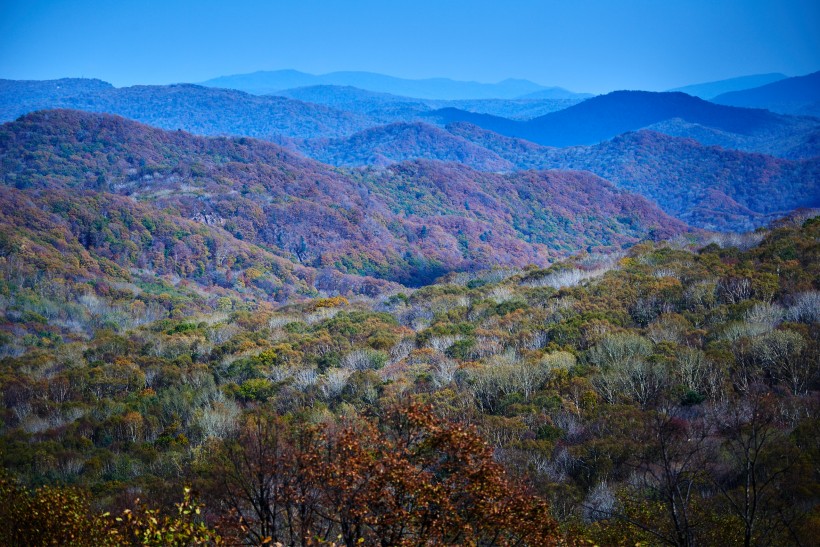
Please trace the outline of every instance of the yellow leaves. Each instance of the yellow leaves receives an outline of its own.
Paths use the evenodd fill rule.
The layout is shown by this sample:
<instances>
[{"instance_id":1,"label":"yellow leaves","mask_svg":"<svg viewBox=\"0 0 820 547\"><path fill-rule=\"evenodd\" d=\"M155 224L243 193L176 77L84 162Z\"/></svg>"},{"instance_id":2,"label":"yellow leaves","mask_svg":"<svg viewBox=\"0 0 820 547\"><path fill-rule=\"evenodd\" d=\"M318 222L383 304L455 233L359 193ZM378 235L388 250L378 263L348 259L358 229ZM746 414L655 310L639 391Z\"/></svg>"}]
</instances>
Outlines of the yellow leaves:
<instances>
[{"instance_id":1,"label":"yellow leaves","mask_svg":"<svg viewBox=\"0 0 820 547\"><path fill-rule=\"evenodd\" d=\"M313 309L316 310L322 308L333 308L338 307L345 306L349 305L349 301L345 297L341 296L334 296L336 297L320 298L313 300L312 305Z\"/></svg>"},{"instance_id":2,"label":"yellow leaves","mask_svg":"<svg viewBox=\"0 0 820 547\"><path fill-rule=\"evenodd\" d=\"M11 526L0 527L0 544L29 545L51 544L102 547L121 545L126 537L134 537L138 544L159 546L172 545L222 545L222 539L203 524L193 521L193 514L200 514L201 506L192 502L190 489L186 489L183 502L177 504L180 517L164 516L159 510L141 508L124 510L120 515L113 517L110 512L97 514L91 509L89 496L86 491L61 487L43 487L32 491L0 477L0 514Z\"/></svg>"},{"instance_id":3,"label":"yellow leaves","mask_svg":"<svg viewBox=\"0 0 820 547\"><path fill-rule=\"evenodd\" d=\"M259 269L254 267L250 267L245 270L244 275L248 281L253 281L260 278L264 276L264 272Z\"/></svg>"}]
</instances>

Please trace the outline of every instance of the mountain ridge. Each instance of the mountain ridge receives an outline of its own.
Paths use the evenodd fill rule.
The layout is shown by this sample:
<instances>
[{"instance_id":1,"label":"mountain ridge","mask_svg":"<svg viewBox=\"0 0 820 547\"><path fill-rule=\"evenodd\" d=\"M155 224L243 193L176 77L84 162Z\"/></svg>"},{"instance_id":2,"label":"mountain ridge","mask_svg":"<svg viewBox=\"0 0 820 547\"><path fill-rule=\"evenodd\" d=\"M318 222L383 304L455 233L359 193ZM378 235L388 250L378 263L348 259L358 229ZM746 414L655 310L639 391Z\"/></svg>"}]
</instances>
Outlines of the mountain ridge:
<instances>
[{"instance_id":1,"label":"mountain ridge","mask_svg":"<svg viewBox=\"0 0 820 547\"><path fill-rule=\"evenodd\" d=\"M767 84L787 78L786 74L778 73L768 73L764 74L757 74L687 85L667 90L670 92L681 92L707 100L710 100L721 94L734 91L739 91L756 87Z\"/></svg>"},{"instance_id":2,"label":"mountain ridge","mask_svg":"<svg viewBox=\"0 0 820 547\"><path fill-rule=\"evenodd\" d=\"M767 224L775 217L797 207L814 207L820 204L820 159L788 160L757 153L744 152L703 145L691 138L669 136L649 130L625 133L598 144L565 148L544 147L528 141L503 136L464 122L455 122L443 128L417 122L412 124L398 123L372 128L345 138L293 141L290 146L311 157L338 166L372 165L382 166L415 158L444 161L456 161L482 171L509 171L535 169L568 169L589 171L621 187L640 194L656 202L668 213L700 228L719 230L750 230ZM712 219L705 212L712 210Z\"/></svg>"},{"instance_id":3,"label":"mountain ridge","mask_svg":"<svg viewBox=\"0 0 820 547\"><path fill-rule=\"evenodd\" d=\"M758 87L721 94L714 98L715 103L742 107L763 108L782 114L805 115L820 117L820 71L806 75L784 79Z\"/></svg>"},{"instance_id":4,"label":"mountain ridge","mask_svg":"<svg viewBox=\"0 0 820 547\"><path fill-rule=\"evenodd\" d=\"M784 133L791 139L807 139L812 132L820 129L820 123L813 120L786 116L762 110L719 105L678 92L618 91L588 99L571 107L526 121L518 121L482 114L476 114L449 108L429 113L428 118L445 125L454 122L467 122L506 136L525 139L541 145L560 147L595 144L626 132L654 126L658 131L661 124L679 121L718 132L723 135L723 144L727 147L751 151L760 151L776 155L789 154L793 147L791 140L783 139ZM674 131L683 132L678 124L669 128L672 135L683 136Z\"/></svg>"},{"instance_id":5,"label":"mountain ridge","mask_svg":"<svg viewBox=\"0 0 820 547\"><path fill-rule=\"evenodd\" d=\"M366 90L427 99L473 99L506 98L511 99L548 88L527 80L509 78L496 83L485 83L438 78L413 79L401 78L370 72L342 71L316 75L288 69L276 71L259 71L252 73L217 77L203 82L203 85L244 90L252 93L265 94L286 89L326 84L358 87Z\"/></svg>"},{"instance_id":6,"label":"mountain ridge","mask_svg":"<svg viewBox=\"0 0 820 547\"><path fill-rule=\"evenodd\" d=\"M15 81L5 81L6 92L0 94L0 120L9 121L35 110L66 108L119 115L169 130L183 129L203 135L234 135L272 139L280 136L295 137L337 136L351 133L376 124L365 117L328 107L276 96L265 97L248 94L241 91L205 87L192 84L177 84L162 86L134 86L122 88L95 85L91 90L85 87L77 93L55 96L54 91L59 88L61 80L40 82L38 87L49 91L27 96Z\"/></svg>"},{"instance_id":7,"label":"mountain ridge","mask_svg":"<svg viewBox=\"0 0 820 547\"><path fill-rule=\"evenodd\" d=\"M547 264L553 259L584 248L619 248L646 238L673 235L689 229L643 198L619 189L592 174L572 172L526 172L503 175L478 172L462 165L420 161L405 162L383 169L343 171L297 156L274 144L247 138L205 138L178 131L168 132L111 115L59 110L34 113L0 127L0 170L4 184L29 192L40 189L87 190L118 194L174 212L185 218L214 222L240 240L259 245L295 263L316 268L334 268L344 273L364 274L405 284L423 284L446 272L502 264Z\"/></svg>"}]
</instances>

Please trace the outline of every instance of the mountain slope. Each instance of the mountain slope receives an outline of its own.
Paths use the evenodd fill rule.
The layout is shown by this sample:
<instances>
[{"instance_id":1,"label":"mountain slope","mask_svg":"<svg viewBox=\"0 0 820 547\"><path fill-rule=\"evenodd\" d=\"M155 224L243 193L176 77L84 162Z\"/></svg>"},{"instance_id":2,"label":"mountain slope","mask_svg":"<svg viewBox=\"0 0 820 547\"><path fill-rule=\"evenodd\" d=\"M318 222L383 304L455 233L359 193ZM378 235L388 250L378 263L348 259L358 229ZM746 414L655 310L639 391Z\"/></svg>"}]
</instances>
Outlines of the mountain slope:
<instances>
[{"instance_id":1,"label":"mountain slope","mask_svg":"<svg viewBox=\"0 0 820 547\"><path fill-rule=\"evenodd\" d=\"M189 305L197 301L214 303L218 297L229 297L246 301L285 300L296 295L316 295L317 290L375 294L398 288L386 281L332 272L322 272L293 263L253 244L238 239L221 227L186 219L146 203L139 203L128 197L105 192L50 187L23 190L0 185L0 226L3 234L2 255L13 262L18 275L34 275L38 272L61 277L70 283L80 285L84 283L126 285L137 290L160 283L173 293L187 294Z\"/></svg>"},{"instance_id":2,"label":"mountain slope","mask_svg":"<svg viewBox=\"0 0 820 547\"><path fill-rule=\"evenodd\" d=\"M475 169L487 171L498 171L511 170L513 165L496 154L438 127L418 122L418 123L396 123L365 130L348 137L337 139L322 139L303 141L295 146L299 151L312 158L325 163L341 166L386 165L406 160L423 158L463 163Z\"/></svg>"},{"instance_id":3,"label":"mountain slope","mask_svg":"<svg viewBox=\"0 0 820 547\"><path fill-rule=\"evenodd\" d=\"M671 92L681 92L704 99L710 100L719 95L725 93L750 89L788 78L786 75L779 73L768 73L766 74L757 74L685 86L668 90Z\"/></svg>"},{"instance_id":4,"label":"mountain slope","mask_svg":"<svg viewBox=\"0 0 820 547\"><path fill-rule=\"evenodd\" d=\"M260 246L301 265L369 275L410 284L424 283L446 271L502 264L540 264L582 248L621 247L652 234L658 237L678 233L687 228L641 197L620 191L606 181L585 173L517 173L505 176L478 172L463 166L433 162L415 162L388 169L345 172L292 155L276 145L250 139L200 138L181 132L165 132L117 117L72 111L48 111L29 115L0 129L0 174L5 184L31 193L40 190L93 191L120 194L188 219L222 228L237 239Z\"/></svg>"},{"instance_id":5,"label":"mountain slope","mask_svg":"<svg viewBox=\"0 0 820 547\"><path fill-rule=\"evenodd\" d=\"M383 170L364 172L372 178L372 191L380 196L394 213L428 223L432 221L456 239L465 256L481 264L521 264L522 250L534 257L531 249L547 249L550 254L559 256L582 249L617 247L637 237L667 237L685 230L685 225L664 214L652 203L640 196L620 190L609 182L589 173L569 171L520 171L507 174L480 173L458 164L420 160L398 164ZM514 240L530 243L522 248Z\"/></svg>"},{"instance_id":6,"label":"mountain slope","mask_svg":"<svg viewBox=\"0 0 820 547\"><path fill-rule=\"evenodd\" d=\"M774 112L785 114L820 116L820 71L804 76L789 78L750 89L721 94L714 98L714 102L727 105L754 108L764 108Z\"/></svg>"},{"instance_id":7,"label":"mountain slope","mask_svg":"<svg viewBox=\"0 0 820 547\"><path fill-rule=\"evenodd\" d=\"M698 227L723 230L747 230L767 224L772 218L796 208L817 206L820 180L820 159L790 161L769 156L704 146L693 140L669 136L649 131L628 133L596 145L560 149L544 147L525 140L506 137L463 122L448 125L446 130L423 124L398 124L370 129L347 139L307 141L295 144L301 152L323 161L340 165L378 165L410 159L457 161L483 171L510 171L516 169L572 169L589 171L656 202L668 213Z\"/></svg>"},{"instance_id":8,"label":"mountain slope","mask_svg":"<svg viewBox=\"0 0 820 547\"><path fill-rule=\"evenodd\" d=\"M800 161L790 161L759 154L752 154L701 145L694 140L677 138L649 131L624 134L595 146L552 150L546 156L550 160L540 165L544 168L586 169L614 182L623 188L639 193L656 202L668 213L692 225L707 229L744 231L768 224L775 217L784 215L795 208L820 206L820 158Z\"/></svg>"},{"instance_id":9,"label":"mountain slope","mask_svg":"<svg viewBox=\"0 0 820 547\"><path fill-rule=\"evenodd\" d=\"M111 84L95 79L65 78L63 79L38 81L34 80L12 80L0 79L0 121L8 121L35 110L60 106L62 100L86 94L103 93L114 89Z\"/></svg>"},{"instance_id":10,"label":"mountain slope","mask_svg":"<svg viewBox=\"0 0 820 547\"><path fill-rule=\"evenodd\" d=\"M599 144L561 149L542 147L523 140L506 137L463 123L447 126L448 131L496 153L520 169L578 169L590 171L624 188L642 195L656 202L668 213L696 227L723 230L748 230L767 224L773 215L781 215L795 208L819 206L820 202L820 158L805 160L786 160L765 155L704 146L692 139L679 138L645 130L627 133Z\"/></svg>"},{"instance_id":11,"label":"mountain slope","mask_svg":"<svg viewBox=\"0 0 820 547\"><path fill-rule=\"evenodd\" d=\"M519 122L487 116L472 115L452 109L445 109L434 114L447 123L455 121L466 121L505 135L518 137L549 146L569 146L581 144L592 144L631 130L637 129L669 119L678 118L729 132L747 134L775 121L775 117L765 112L720 106L680 93L657 93L637 91L618 91L602 96L595 97L567 109L527 121Z\"/></svg>"},{"instance_id":12,"label":"mountain slope","mask_svg":"<svg viewBox=\"0 0 820 547\"><path fill-rule=\"evenodd\" d=\"M164 86L139 86L115 88L106 83L93 80L73 80L69 87L61 80L33 83L5 80L0 87L0 111L3 121L9 121L22 114L41 109L66 108L115 114L170 130L182 129L199 134L248 136L270 139L282 136L299 138L332 137L350 134L377 123L365 117L320 105L311 104L282 97L260 97L237 91L184 84Z\"/></svg>"}]
</instances>

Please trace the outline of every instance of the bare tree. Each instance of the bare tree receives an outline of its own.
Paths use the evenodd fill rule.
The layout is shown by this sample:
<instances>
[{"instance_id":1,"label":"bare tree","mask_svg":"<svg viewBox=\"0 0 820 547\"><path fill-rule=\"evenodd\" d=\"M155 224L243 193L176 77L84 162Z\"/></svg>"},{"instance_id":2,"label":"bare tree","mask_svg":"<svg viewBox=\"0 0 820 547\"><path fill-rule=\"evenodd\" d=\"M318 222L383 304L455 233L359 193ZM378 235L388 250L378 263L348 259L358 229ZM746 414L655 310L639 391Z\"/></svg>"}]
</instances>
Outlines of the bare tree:
<instances>
[{"instance_id":1,"label":"bare tree","mask_svg":"<svg viewBox=\"0 0 820 547\"><path fill-rule=\"evenodd\" d=\"M711 414L715 430L720 434L721 448L717 453L720 457L709 463L711 479L725 502L729 512L742 524L743 543L745 547L760 544L768 544L777 536L794 538L792 534L794 524L803 516L798 506L789 499L785 477L798 459L787 436L788 431L780 421L774 396L758 387L748 391L743 398L721 407L716 407Z\"/></svg>"}]
</instances>

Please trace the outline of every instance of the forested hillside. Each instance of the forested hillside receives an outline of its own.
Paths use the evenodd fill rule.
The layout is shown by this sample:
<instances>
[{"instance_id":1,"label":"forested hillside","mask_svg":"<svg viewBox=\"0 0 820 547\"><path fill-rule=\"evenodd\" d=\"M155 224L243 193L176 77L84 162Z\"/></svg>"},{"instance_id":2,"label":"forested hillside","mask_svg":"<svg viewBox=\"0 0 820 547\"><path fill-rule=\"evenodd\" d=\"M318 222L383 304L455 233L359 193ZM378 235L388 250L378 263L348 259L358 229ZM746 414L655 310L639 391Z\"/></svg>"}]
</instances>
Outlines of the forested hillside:
<instances>
[{"instance_id":1,"label":"forested hillside","mask_svg":"<svg viewBox=\"0 0 820 547\"><path fill-rule=\"evenodd\" d=\"M460 165L431 162L410 162L385 170L342 171L296 156L273 144L250 139L204 138L181 132L166 132L112 116L69 111L47 111L27 116L0 128L0 167L5 184L24 191L33 197L57 190L87 190L128 197L155 209L225 231L236 239L262 247L279 256L313 269L333 268L344 273L368 275L412 285L423 284L448 271L500 265L546 264L580 249L618 249L647 237L662 238L686 231L687 227L639 196L619 190L606 181L584 172L520 172L504 175L481 173Z\"/></svg>"},{"instance_id":2,"label":"forested hillside","mask_svg":"<svg viewBox=\"0 0 820 547\"><path fill-rule=\"evenodd\" d=\"M685 243L643 243L618 256L585 254L546 269L536 267L453 274L434 285L373 298L317 298L278 307L243 299L175 314L161 308L148 320L124 324L116 313L121 286L95 295L99 325L77 340L49 334L60 319L43 306L43 296L72 289L62 278L12 267L27 260L26 249L4 245L2 281L5 344L0 362L0 384L5 404L0 440L2 465L26 484L4 478L0 485L3 543L37 534L54 542L102 545L126 534L162 533L239 542L301 542L310 537L350 545L390 541L539 545L586 542L609 545L655 544L730 544L745 536L751 544L811 544L817 527L817 397L820 344L820 221L795 218L763 233L718 238L705 248ZM179 298L169 286L155 288L156 299ZM136 496L148 501L147 507L123 514ZM20 338L20 327L33 322L40 330ZM182 494L191 485L201 507ZM94 492L93 507L83 492Z\"/></svg>"},{"instance_id":3,"label":"forested hillside","mask_svg":"<svg viewBox=\"0 0 820 547\"><path fill-rule=\"evenodd\" d=\"M796 208L820 206L820 159L788 160L766 155L704 146L692 139L673 137L651 131L629 132L597 145L562 148L544 147L525 140L501 135L465 122L455 122L442 129L423 123L387 125L369 129L345 138L293 141L287 145L309 156L334 165L383 165L415 158L422 158L457 162L482 171L512 171L518 169L569 169L590 171L620 187L639 194L658 204L667 213L699 228L727 231L749 230L762 226Z\"/></svg>"},{"instance_id":4,"label":"forested hillside","mask_svg":"<svg viewBox=\"0 0 820 547\"><path fill-rule=\"evenodd\" d=\"M316 139L290 142L289 146L308 156L324 163L340 166L363 166L368 165L385 166L407 160L416 159L428 159L442 161L457 162L475 169L485 171L512 171L514 164L480 144L476 144L444 129L425 123L396 123L370 128L347 137L332 139Z\"/></svg>"},{"instance_id":5,"label":"forested hillside","mask_svg":"<svg viewBox=\"0 0 820 547\"><path fill-rule=\"evenodd\" d=\"M270 139L283 137L297 137L301 138L342 136L368 127L376 123L366 117L316 104L312 104L277 96L257 96L234 90L209 88L188 84L161 86L137 86L118 88L97 80L70 79L38 82L0 81L0 121L11 121L22 115L38 110L65 108L121 115L137 121L170 130L183 129L200 135L233 135Z\"/></svg>"},{"instance_id":6,"label":"forested hillside","mask_svg":"<svg viewBox=\"0 0 820 547\"><path fill-rule=\"evenodd\" d=\"M625 134L592 147L575 147L549 151L540 168L586 169L616 183L619 187L638 193L659 204L667 213L695 226L707 229L736 231L749 230L762 226L796 208L820 206L820 158L796 161L784 160L770 156L704 146L691 139L674 138L649 130Z\"/></svg>"}]
</instances>

